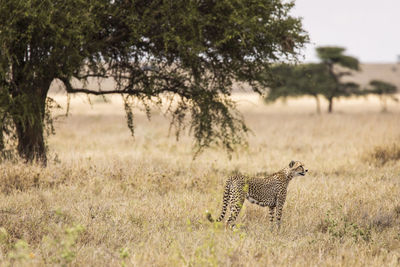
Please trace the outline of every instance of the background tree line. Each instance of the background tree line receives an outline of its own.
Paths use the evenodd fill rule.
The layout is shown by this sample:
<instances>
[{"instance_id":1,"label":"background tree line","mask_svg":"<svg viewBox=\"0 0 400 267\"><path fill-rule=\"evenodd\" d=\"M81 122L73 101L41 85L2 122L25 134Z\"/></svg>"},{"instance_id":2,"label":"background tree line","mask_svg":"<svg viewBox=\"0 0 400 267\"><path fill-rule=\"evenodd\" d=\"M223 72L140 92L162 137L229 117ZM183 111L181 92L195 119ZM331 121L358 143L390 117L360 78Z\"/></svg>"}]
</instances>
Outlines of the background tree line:
<instances>
[{"instance_id":1,"label":"background tree line","mask_svg":"<svg viewBox=\"0 0 400 267\"><path fill-rule=\"evenodd\" d=\"M344 54L345 49L341 47L318 47L316 50L320 63L300 64L296 65L282 64L276 65L272 68L273 78L269 86L269 92L265 99L267 103L275 101L280 98L297 97L308 95L314 97L316 101L316 107L317 113L321 113L320 101L319 96L325 98L328 102L328 114L333 111L334 100L341 97L360 96L365 96L369 94L373 94L378 95L382 105L382 111L387 111L387 102L390 100L398 102L396 95L397 91L397 87L390 83L379 80L371 80L368 86L364 88L357 83L344 81L344 77L352 75L352 71L359 71L360 67L358 59Z\"/></svg>"}]
</instances>

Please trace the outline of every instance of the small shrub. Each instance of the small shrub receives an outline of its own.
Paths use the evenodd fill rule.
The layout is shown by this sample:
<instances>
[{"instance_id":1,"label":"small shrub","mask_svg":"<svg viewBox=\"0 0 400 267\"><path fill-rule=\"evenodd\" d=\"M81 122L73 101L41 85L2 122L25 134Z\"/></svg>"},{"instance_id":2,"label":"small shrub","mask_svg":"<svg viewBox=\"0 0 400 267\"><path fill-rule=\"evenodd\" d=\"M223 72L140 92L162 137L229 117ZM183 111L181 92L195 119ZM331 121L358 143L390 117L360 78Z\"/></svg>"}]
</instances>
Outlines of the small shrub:
<instances>
[{"instance_id":1,"label":"small shrub","mask_svg":"<svg viewBox=\"0 0 400 267\"><path fill-rule=\"evenodd\" d=\"M366 219L369 220L366 222L370 227L375 229L379 231L383 231L384 229L394 227L398 224L398 220L400 219L400 206L398 205L396 206L395 206L393 210L385 210L379 211L371 217Z\"/></svg>"},{"instance_id":2,"label":"small shrub","mask_svg":"<svg viewBox=\"0 0 400 267\"><path fill-rule=\"evenodd\" d=\"M383 229L392 227L395 221L395 216L391 213L384 213L382 214L378 214L373 217L370 222L371 226L378 229L378 230L382 231Z\"/></svg>"},{"instance_id":3,"label":"small shrub","mask_svg":"<svg viewBox=\"0 0 400 267\"><path fill-rule=\"evenodd\" d=\"M347 236L351 236L354 240L356 242L363 240L367 242L371 240L371 227L363 227L353 222L349 221L346 217L342 217L338 218L331 213L331 211L328 211L325 219L320 222L317 226L317 230L318 230L324 233L328 233L332 238L341 240Z\"/></svg>"},{"instance_id":4,"label":"small shrub","mask_svg":"<svg viewBox=\"0 0 400 267\"><path fill-rule=\"evenodd\" d=\"M64 228L62 232L55 232L43 237L41 245L41 249L43 254L51 256L45 258L47 263L54 265L54 264L58 264L62 266L67 266L75 260L77 253L79 249L78 245L81 237L86 231L83 226L79 224Z\"/></svg>"},{"instance_id":5,"label":"small shrub","mask_svg":"<svg viewBox=\"0 0 400 267\"><path fill-rule=\"evenodd\" d=\"M11 243L12 245L11 238L8 232L4 227L0 227L0 245L5 247L7 249L11 248Z\"/></svg>"},{"instance_id":6,"label":"small shrub","mask_svg":"<svg viewBox=\"0 0 400 267\"><path fill-rule=\"evenodd\" d=\"M398 205L394 208L394 212L397 218L398 217L400 216L400 205Z\"/></svg>"},{"instance_id":7,"label":"small shrub","mask_svg":"<svg viewBox=\"0 0 400 267\"><path fill-rule=\"evenodd\" d=\"M129 256L130 255L129 250L128 248L121 248L119 252L119 254L121 261L121 266L126 266L126 260Z\"/></svg>"},{"instance_id":8,"label":"small shrub","mask_svg":"<svg viewBox=\"0 0 400 267\"><path fill-rule=\"evenodd\" d=\"M77 226L71 227L65 230L65 237L61 242L63 249L61 254L61 258L63 259L65 263L69 263L76 258L76 246L77 240L78 238L85 229L82 225L77 225Z\"/></svg>"},{"instance_id":9,"label":"small shrub","mask_svg":"<svg viewBox=\"0 0 400 267\"><path fill-rule=\"evenodd\" d=\"M391 144L393 145L387 145L377 146L371 151L366 154L365 159L370 162L376 165L381 166L391 161L395 161L400 160L400 145L396 144Z\"/></svg>"},{"instance_id":10,"label":"small shrub","mask_svg":"<svg viewBox=\"0 0 400 267\"><path fill-rule=\"evenodd\" d=\"M29 245L23 240L18 240L15 244L13 250L8 253L10 254L7 255L11 263L18 263L20 264L32 257L29 255L33 255L30 251Z\"/></svg>"}]
</instances>

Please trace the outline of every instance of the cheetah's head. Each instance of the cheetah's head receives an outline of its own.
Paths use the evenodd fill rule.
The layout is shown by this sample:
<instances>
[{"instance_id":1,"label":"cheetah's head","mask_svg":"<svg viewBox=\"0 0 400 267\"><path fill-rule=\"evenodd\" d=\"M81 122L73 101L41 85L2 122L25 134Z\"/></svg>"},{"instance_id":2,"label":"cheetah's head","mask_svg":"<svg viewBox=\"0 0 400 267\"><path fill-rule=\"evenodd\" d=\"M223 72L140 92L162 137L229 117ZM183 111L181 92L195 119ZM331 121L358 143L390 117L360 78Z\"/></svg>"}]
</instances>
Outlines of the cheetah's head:
<instances>
[{"instance_id":1,"label":"cheetah's head","mask_svg":"<svg viewBox=\"0 0 400 267\"><path fill-rule=\"evenodd\" d=\"M308 171L308 169L305 169L304 164L299 161L292 161L289 163L290 173L291 173L293 177L298 176L305 176L305 175Z\"/></svg>"}]
</instances>

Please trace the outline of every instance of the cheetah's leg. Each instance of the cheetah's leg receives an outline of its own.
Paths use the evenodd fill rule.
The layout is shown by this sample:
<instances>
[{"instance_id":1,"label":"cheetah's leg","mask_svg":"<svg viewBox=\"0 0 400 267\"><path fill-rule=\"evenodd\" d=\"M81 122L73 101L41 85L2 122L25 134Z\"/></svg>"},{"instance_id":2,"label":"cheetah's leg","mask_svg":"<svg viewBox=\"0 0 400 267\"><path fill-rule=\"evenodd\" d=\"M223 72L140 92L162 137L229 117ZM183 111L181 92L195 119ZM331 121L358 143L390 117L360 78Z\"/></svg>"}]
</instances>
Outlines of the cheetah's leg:
<instances>
[{"instance_id":1,"label":"cheetah's leg","mask_svg":"<svg viewBox=\"0 0 400 267\"><path fill-rule=\"evenodd\" d=\"M285 202L286 198L286 190L282 190L278 195L277 198L276 215L277 224L278 230L280 229L282 213L283 206Z\"/></svg>"},{"instance_id":2,"label":"cheetah's leg","mask_svg":"<svg viewBox=\"0 0 400 267\"><path fill-rule=\"evenodd\" d=\"M273 222L274 218L275 206L269 206L269 210L270 222L270 229L272 232L273 228Z\"/></svg>"},{"instance_id":3,"label":"cheetah's leg","mask_svg":"<svg viewBox=\"0 0 400 267\"><path fill-rule=\"evenodd\" d=\"M235 200L237 201L233 200L235 202L231 203L230 211L230 216L227 221L227 225L230 225L233 229L235 226L234 222L239 214L244 202L245 198L246 197L239 197L239 198Z\"/></svg>"},{"instance_id":4,"label":"cheetah's leg","mask_svg":"<svg viewBox=\"0 0 400 267\"><path fill-rule=\"evenodd\" d=\"M223 202L222 209L221 213L219 217L216 221L218 222L222 221L222 220L225 216L228 204L229 204L230 198L230 194L231 188L229 180L226 184L224 191L223 198Z\"/></svg>"},{"instance_id":5,"label":"cheetah's leg","mask_svg":"<svg viewBox=\"0 0 400 267\"><path fill-rule=\"evenodd\" d=\"M275 206L273 206L271 207L270 205L269 209L270 223L272 223L274 219L274 216Z\"/></svg>"}]
</instances>

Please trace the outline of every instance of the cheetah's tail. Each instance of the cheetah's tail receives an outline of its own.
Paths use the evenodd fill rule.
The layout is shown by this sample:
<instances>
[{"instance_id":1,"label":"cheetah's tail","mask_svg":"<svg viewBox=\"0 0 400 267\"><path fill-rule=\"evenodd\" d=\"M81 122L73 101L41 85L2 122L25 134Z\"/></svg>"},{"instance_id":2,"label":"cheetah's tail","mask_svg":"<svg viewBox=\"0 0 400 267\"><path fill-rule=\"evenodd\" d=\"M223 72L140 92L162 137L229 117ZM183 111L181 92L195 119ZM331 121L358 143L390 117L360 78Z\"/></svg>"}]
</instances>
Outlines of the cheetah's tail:
<instances>
[{"instance_id":1,"label":"cheetah's tail","mask_svg":"<svg viewBox=\"0 0 400 267\"><path fill-rule=\"evenodd\" d=\"M213 220L211 213L207 210L206 211L206 217L210 222L214 222L214 218Z\"/></svg>"}]
</instances>

